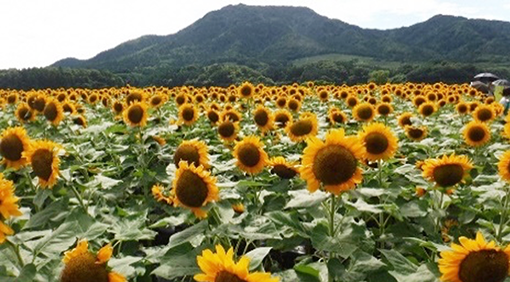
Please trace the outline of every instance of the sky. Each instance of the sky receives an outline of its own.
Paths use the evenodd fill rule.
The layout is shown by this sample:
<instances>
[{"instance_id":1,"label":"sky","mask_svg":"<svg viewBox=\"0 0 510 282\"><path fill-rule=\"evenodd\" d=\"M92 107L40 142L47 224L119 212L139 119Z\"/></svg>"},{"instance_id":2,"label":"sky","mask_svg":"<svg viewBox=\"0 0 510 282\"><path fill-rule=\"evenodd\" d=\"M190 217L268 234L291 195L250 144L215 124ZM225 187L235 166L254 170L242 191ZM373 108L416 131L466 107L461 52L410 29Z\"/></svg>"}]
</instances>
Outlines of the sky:
<instances>
[{"instance_id":1,"label":"sky","mask_svg":"<svg viewBox=\"0 0 510 282\"><path fill-rule=\"evenodd\" d=\"M451 15L485 19L510 21L510 0L444 0L350 0L245 0L239 1L217 0L191 0L185 1L161 0L0 0L0 69L16 68L45 67L63 58L72 57L80 59L88 59L103 51L110 49L126 41L150 34L163 35L173 34L186 27L210 12L231 4L297 6L308 7L321 15L365 28L388 29L412 25L424 21L437 14Z\"/></svg>"}]
</instances>

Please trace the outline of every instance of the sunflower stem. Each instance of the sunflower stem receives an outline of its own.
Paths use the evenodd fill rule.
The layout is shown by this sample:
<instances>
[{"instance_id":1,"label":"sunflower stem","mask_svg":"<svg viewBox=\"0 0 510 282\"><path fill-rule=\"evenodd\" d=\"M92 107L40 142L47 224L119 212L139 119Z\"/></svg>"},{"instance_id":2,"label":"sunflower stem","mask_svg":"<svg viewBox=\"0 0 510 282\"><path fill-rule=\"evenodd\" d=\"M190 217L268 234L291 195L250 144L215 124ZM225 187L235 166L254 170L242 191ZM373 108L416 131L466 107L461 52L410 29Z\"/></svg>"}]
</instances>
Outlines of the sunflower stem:
<instances>
[{"instance_id":1,"label":"sunflower stem","mask_svg":"<svg viewBox=\"0 0 510 282\"><path fill-rule=\"evenodd\" d=\"M501 216L500 222L496 235L496 240L500 243L503 235L503 229L506 224L508 220L507 218L508 216L508 208L510 196L509 193L510 192L507 185L505 185L505 198L503 206L503 210Z\"/></svg>"},{"instance_id":2,"label":"sunflower stem","mask_svg":"<svg viewBox=\"0 0 510 282\"><path fill-rule=\"evenodd\" d=\"M331 193L330 200L329 222L329 232L331 237L335 237L335 222L336 204L336 198L335 194Z\"/></svg>"},{"instance_id":3,"label":"sunflower stem","mask_svg":"<svg viewBox=\"0 0 510 282\"><path fill-rule=\"evenodd\" d=\"M6 240L7 243L11 248L16 255L17 259L19 263L20 268L23 268L24 266L24 262L22 257L20 251L19 245L15 245L14 243L9 240Z\"/></svg>"},{"instance_id":4,"label":"sunflower stem","mask_svg":"<svg viewBox=\"0 0 510 282\"><path fill-rule=\"evenodd\" d=\"M438 214L436 220L436 224L435 228L436 234L439 230L440 232L441 225L441 221L442 217L441 214L443 207L444 194L447 192L440 191L440 196L439 201L437 206L437 210Z\"/></svg>"},{"instance_id":5,"label":"sunflower stem","mask_svg":"<svg viewBox=\"0 0 510 282\"><path fill-rule=\"evenodd\" d=\"M84 204L83 200L81 196L74 186L75 185L71 185L73 184L69 185L69 186L73 192L79 203L81 207L82 207L86 214L88 214L88 210Z\"/></svg>"}]
</instances>

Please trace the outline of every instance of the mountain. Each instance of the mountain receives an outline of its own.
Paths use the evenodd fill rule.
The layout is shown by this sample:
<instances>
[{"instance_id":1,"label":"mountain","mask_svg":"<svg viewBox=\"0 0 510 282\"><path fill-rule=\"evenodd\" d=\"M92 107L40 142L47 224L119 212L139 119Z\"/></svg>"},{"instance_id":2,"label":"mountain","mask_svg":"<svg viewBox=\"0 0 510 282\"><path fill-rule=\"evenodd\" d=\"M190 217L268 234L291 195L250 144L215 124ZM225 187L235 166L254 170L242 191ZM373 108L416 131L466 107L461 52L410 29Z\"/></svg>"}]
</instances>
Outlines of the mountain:
<instances>
[{"instance_id":1,"label":"mountain","mask_svg":"<svg viewBox=\"0 0 510 282\"><path fill-rule=\"evenodd\" d=\"M175 34L164 36L149 35L123 43L88 60L80 60L69 58L57 62L52 66L102 69L120 73L163 66L209 65L215 63L233 62L239 64L252 64L282 62L326 54L336 54L362 56L391 61L414 62L433 60L447 60L457 62L476 62L499 61L503 58L510 56L510 22L476 20L450 16L438 15L424 22L403 28L387 30L365 29L319 15L310 9L301 7L251 6L241 4L227 6L217 11L210 12L191 25Z\"/></svg>"}]
</instances>

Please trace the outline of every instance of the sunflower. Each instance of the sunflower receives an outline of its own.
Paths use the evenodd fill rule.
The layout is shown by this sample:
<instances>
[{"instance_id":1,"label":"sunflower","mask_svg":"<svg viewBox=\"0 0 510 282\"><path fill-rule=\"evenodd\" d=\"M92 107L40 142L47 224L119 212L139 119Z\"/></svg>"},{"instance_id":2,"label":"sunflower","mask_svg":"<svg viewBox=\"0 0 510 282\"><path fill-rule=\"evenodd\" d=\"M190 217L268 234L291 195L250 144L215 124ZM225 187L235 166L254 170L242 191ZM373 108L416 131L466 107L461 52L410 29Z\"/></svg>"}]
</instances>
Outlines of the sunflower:
<instances>
[{"instance_id":1,"label":"sunflower","mask_svg":"<svg viewBox=\"0 0 510 282\"><path fill-rule=\"evenodd\" d=\"M82 115L78 115L73 117L73 122L74 124L82 126L84 128L86 128L88 124L87 125L87 121L86 118Z\"/></svg>"},{"instance_id":2,"label":"sunflower","mask_svg":"<svg viewBox=\"0 0 510 282\"><path fill-rule=\"evenodd\" d=\"M427 102L427 100L422 96L417 96L413 98L413 103L416 107L420 107L421 105L422 104Z\"/></svg>"},{"instance_id":3,"label":"sunflower","mask_svg":"<svg viewBox=\"0 0 510 282\"><path fill-rule=\"evenodd\" d=\"M287 98L284 96L280 97L276 100L276 106L279 108L284 108L287 104Z\"/></svg>"},{"instance_id":4,"label":"sunflower","mask_svg":"<svg viewBox=\"0 0 510 282\"><path fill-rule=\"evenodd\" d=\"M390 128L381 123L375 123L363 127L363 131L359 133L359 139L363 144L365 148L366 153L365 158L371 161L383 160L387 160L392 157L395 153L398 147L398 139L393 133Z\"/></svg>"},{"instance_id":5,"label":"sunflower","mask_svg":"<svg viewBox=\"0 0 510 282\"><path fill-rule=\"evenodd\" d=\"M2 163L7 167L11 167L17 170L18 169L23 166L27 163L27 159L22 154L28 150L30 146L30 141L24 128L22 127L6 128L2 133L0 141L0 154L3 158Z\"/></svg>"},{"instance_id":6,"label":"sunflower","mask_svg":"<svg viewBox=\"0 0 510 282\"><path fill-rule=\"evenodd\" d=\"M358 165L358 160L362 158L365 154L363 146L357 137L353 136L345 136L344 129L336 129L328 132L326 136L326 141L324 142L314 136L307 140L307 146L303 152L302 165L300 172L302 178L307 181L307 189L311 192L315 192L322 184L325 190L337 195L344 191L351 189L362 181L362 172Z\"/></svg>"},{"instance_id":7,"label":"sunflower","mask_svg":"<svg viewBox=\"0 0 510 282\"><path fill-rule=\"evenodd\" d=\"M425 117L431 116L433 114L437 111L437 106L432 102L423 102L425 103L421 103L418 109L419 113Z\"/></svg>"},{"instance_id":8,"label":"sunflower","mask_svg":"<svg viewBox=\"0 0 510 282\"><path fill-rule=\"evenodd\" d=\"M216 110L211 107L207 110L206 115L208 119L212 125L216 125L218 122L220 118L220 116Z\"/></svg>"},{"instance_id":9,"label":"sunflower","mask_svg":"<svg viewBox=\"0 0 510 282\"><path fill-rule=\"evenodd\" d=\"M237 160L236 165L242 170L248 173L252 174L256 174L262 171L268 162L268 156L262 147L263 147L263 143L261 142L259 137L253 136L248 136L241 141L236 143L233 153L234 156Z\"/></svg>"},{"instance_id":10,"label":"sunflower","mask_svg":"<svg viewBox=\"0 0 510 282\"><path fill-rule=\"evenodd\" d=\"M293 98L288 101L287 106L290 110L294 112L298 112L302 106L300 101L294 98Z\"/></svg>"},{"instance_id":11,"label":"sunflower","mask_svg":"<svg viewBox=\"0 0 510 282\"><path fill-rule=\"evenodd\" d=\"M54 142L44 140L40 140L32 142L31 146L29 151L23 152L23 156L25 156L31 165L33 170L35 174L39 180L39 185L43 188L52 188L56 184L59 173L59 165L60 161L58 155L58 150L62 147Z\"/></svg>"},{"instance_id":12,"label":"sunflower","mask_svg":"<svg viewBox=\"0 0 510 282\"><path fill-rule=\"evenodd\" d=\"M255 123L260 130L260 131L264 132L269 131L273 128L274 121L274 117L270 111L270 110L259 104L253 113L253 115Z\"/></svg>"},{"instance_id":13,"label":"sunflower","mask_svg":"<svg viewBox=\"0 0 510 282\"><path fill-rule=\"evenodd\" d=\"M249 98L253 96L255 92L255 88L254 87L251 83L248 82L244 82L238 89L239 96L243 98Z\"/></svg>"},{"instance_id":14,"label":"sunflower","mask_svg":"<svg viewBox=\"0 0 510 282\"><path fill-rule=\"evenodd\" d=\"M12 93L8 95L6 100L8 104L16 104L18 101L18 96L17 92L12 92Z\"/></svg>"},{"instance_id":15,"label":"sunflower","mask_svg":"<svg viewBox=\"0 0 510 282\"><path fill-rule=\"evenodd\" d=\"M228 119L223 121L218 125L217 131L221 139L227 142L231 142L235 140L237 137L237 132L239 131L239 127L238 122L234 122Z\"/></svg>"},{"instance_id":16,"label":"sunflower","mask_svg":"<svg viewBox=\"0 0 510 282\"><path fill-rule=\"evenodd\" d=\"M10 227L6 225L1 221L0 222L0 244L3 244L5 241L7 235L13 235L14 233L14 232Z\"/></svg>"},{"instance_id":17,"label":"sunflower","mask_svg":"<svg viewBox=\"0 0 510 282\"><path fill-rule=\"evenodd\" d=\"M188 208L199 218L204 218L208 215L200 208L204 206L208 203L219 199L219 193L216 184L216 178L211 176L211 173L202 166L197 167L193 164L189 164L182 160L178 165L178 169L175 176L171 193L174 197L174 206L182 206Z\"/></svg>"},{"instance_id":18,"label":"sunflower","mask_svg":"<svg viewBox=\"0 0 510 282\"><path fill-rule=\"evenodd\" d=\"M151 189L152 194L157 201L160 202L164 202L170 205L172 205L174 200L173 201L174 197L171 195L165 195L164 190L165 190L164 187L159 184L155 184Z\"/></svg>"},{"instance_id":19,"label":"sunflower","mask_svg":"<svg viewBox=\"0 0 510 282\"><path fill-rule=\"evenodd\" d=\"M117 115L123 114L122 113L124 109L124 105L123 103L119 101L115 101L112 105L112 111Z\"/></svg>"},{"instance_id":20,"label":"sunflower","mask_svg":"<svg viewBox=\"0 0 510 282\"><path fill-rule=\"evenodd\" d=\"M124 122L132 127L136 127L137 126L142 127L146 125L147 119L148 118L147 109L147 104L135 101L129 105L127 109L123 111L123 116Z\"/></svg>"},{"instance_id":21,"label":"sunflower","mask_svg":"<svg viewBox=\"0 0 510 282\"><path fill-rule=\"evenodd\" d=\"M209 168L209 163L208 148L206 144L202 141L194 140L186 140L182 141L178 148L176 149L173 160L175 165L178 166L181 161L185 161L189 164L194 164L196 168L202 165L205 169Z\"/></svg>"},{"instance_id":22,"label":"sunflower","mask_svg":"<svg viewBox=\"0 0 510 282\"><path fill-rule=\"evenodd\" d=\"M203 251L201 256L197 256L197 263L203 273L201 273L194 275L194 280L201 282L277 282L281 280L276 277L271 277L271 273L257 272L249 273L249 267L250 259L246 256L241 257L239 261L236 263L233 258L234 252L232 246L226 253L222 245L216 245L216 253L213 253L211 250L207 249Z\"/></svg>"},{"instance_id":23,"label":"sunflower","mask_svg":"<svg viewBox=\"0 0 510 282\"><path fill-rule=\"evenodd\" d=\"M179 122L180 124L191 125L198 120L199 116L199 113L197 107L192 104L188 103L184 103L186 104L181 105L178 110Z\"/></svg>"},{"instance_id":24,"label":"sunflower","mask_svg":"<svg viewBox=\"0 0 510 282\"><path fill-rule=\"evenodd\" d=\"M286 126L285 130L290 139L295 142L300 142L307 139L308 137L315 136L318 131L318 122L316 116L313 114L302 114L299 120L295 121L290 124L290 123Z\"/></svg>"},{"instance_id":25,"label":"sunflower","mask_svg":"<svg viewBox=\"0 0 510 282\"><path fill-rule=\"evenodd\" d=\"M240 214L244 213L245 209L245 207L243 203L241 202L237 202L239 203L235 203L231 205L231 206L235 213Z\"/></svg>"},{"instance_id":26,"label":"sunflower","mask_svg":"<svg viewBox=\"0 0 510 282\"><path fill-rule=\"evenodd\" d=\"M358 98L354 95L350 95L346 98L346 102L348 106L352 108L353 107L354 107L359 103Z\"/></svg>"},{"instance_id":27,"label":"sunflower","mask_svg":"<svg viewBox=\"0 0 510 282\"><path fill-rule=\"evenodd\" d=\"M125 99L126 105L130 105L134 103L144 103L146 98L146 94L144 92L140 91L133 91L127 95Z\"/></svg>"},{"instance_id":28,"label":"sunflower","mask_svg":"<svg viewBox=\"0 0 510 282\"><path fill-rule=\"evenodd\" d=\"M175 101L178 106L180 106L187 102L188 102L189 98L188 94L185 92L181 92L175 97Z\"/></svg>"},{"instance_id":29,"label":"sunflower","mask_svg":"<svg viewBox=\"0 0 510 282\"><path fill-rule=\"evenodd\" d=\"M405 126L412 125L412 123L411 119L413 116L413 114L409 112L405 112L401 114L398 119L398 123L400 127L405 128Z\"/></svg>"},{"instance_id":30,"label":"sunflower","mask_svg":"<svg viewBox=\"0 0 510 282\"><path fill-rule=\"evenodd\" d=\"M440 280L446 282L501 282L505 280L508 275L510 267L509 263L510 259L510 245L503 249L497 246L495 241L487 242L481 232L477 232L475 240L464 237L459 238L460 244L451 243L452 250L442 251L440 254L441 258L437 261L441 275Z\"/></svg>"},{"instance_id":31,"label":"sunflower","mask_svg":"<svg viewBox=\"0 0 510 282\"><path fill-rule=\"evenodd\" d=\"M390 115L393 111L393 108L391 104L387 103L379 103L381 104L377 105L376 110L379 115L386 116Z\"/></svg>"},{"instance_id":32,"label":"sunflower","mask_svg":"<svg viewBox=\"0 0 510 282\"><path fill-rule=\"evenodd\" d=\"M1 217L0 218L0 223L2 218L4 219L8 219L12 216L19 216L23 214L20 211L17 203L20 199L14 195L14 185L12 181L3 178L3 174L0 174L0 213Z\"/></svg>"},{"instance_id":33,"label":"sunflower","mask_svg":"<svg viewBox=\"0 0 510 282\"><path fill-rule=\"evenodd\" d=\"M121 274L108 270L107 263L111 257L113 249L109 243L103 247L95 254L89 251L87 239L83 239L78 242L77 247L64 253L63 263L65 264L61 274L61 282L87 282L91 281L98 282L127 282L126 278Z\"/></svg>"},{"instance_id":34,"label":"sunflower","mask_svg":"<svg viewBox=\"0 0 510 282\"><path fill-rule=\"evenodd\" d=\"M279 109L281 110L277 110L274 114L274 120L276 124L279 128L285 128L289 122L292 123L293 119L291 113L284 109Z\"/></svg>"},{"instance_id":35,"label":"sunflower","mask_svg":"<svg viewBox=\"0 0 510 282\"><path fill-rule=\"evenodd\" d=\"M418 126L408 125L406 126L405 127L405 133L408 138L415 141L419 141L423 139L427 136L427 127L425 126Z\"/></svg>"},{"instance_id":36,"label":"sunflower","mask_svg":"<svg viewBox=\"0 0 510 282\"><path fill-rule=\"evenodd\" d=\"M443 155L442 158L432 159L426 159L422 167L423 172L422 173L423 177L427 178L431 181L436 183L436 186L445 187L450 187L455 185L463 181L464 177L468 175L468 171L473 168L472 164L466 156L457 156L453 154L449 156Z\"/></svg>"},{"instance_id":37,"label":"sunflower","mask_svg":"<svg viewBox=\"0 0 510 282\"><path fill-rule=\"evenodd\" d=\"M459 114L463 115L468 113L469 111L469 107L466 103L462 102L461 102L456 105L456 110Z\"/></svg>"},{"instance_id":38,"label":"sunflower","mask_svg":"<svg viewBox=\"0 0 510 282\"><path fill-rule=\"evenodd\" d=\"M62 104L62 108L65 114L66 113L73 114L76 110L76 109L73 103L68 101L63 101Z\"/></svg>"},{"instance_id":39,"label":"sunflower","mask_svg":"<svg viewBox=\"0 0 510 282\"><path fill-rule=\"evenodd\" d=\"M19 103L15 113L17 119L22 123L33 121L36 119L36 113L25 103Z\"/></svg>"},{"instance_id":40,"label":"sunflower","mask_svg":"<svg viewBox=\"0 0 510 282\"><path fill-rule=\"evenodd\" d=\"M151 97L149 103L152 108L158 108L162 106L166 101L165 97L164 96L159 94L155 94L155 95Z\"/></svg>"},{"instance_id":41,"label":"sunflower","mask_svg":"<svg viewBox=\"0 0 510 282\"><path fill-rule=\"evenodd\" d=\"M486 105L480 105L474 110L473 115L474 119L481 122L489 122L493 120L496 116L496 114L494 111L493 107Z\"/></svg>"},{"instance_id":42,"label":"sunflower","mask_svg":"<svg viewBox=\"0 0 510 282\"><path fill-rule=\"evenodd\" d=\"M491 135L490 128L483 122L474 120L468 123L463 131L464 141L469 145L475 147L481 146L487 143L490 139Z\"/></svg>"},{"instance_id":43,"label":"sunflower","mask_svg":"<svg viewBox=\"0 0 510 282\"><path fill-rule=\"evenodd\" d=\"M326 89L322 89L322 90L317 93L319 94L317 94L321 102L327 102L329 97L329 94L327 90Z\"/></svg>"},{"instance_id":44,"label":"sunflower","mask_svg":"<svg viewBox=\"0 0 510 282\"><path fill-rule=\"evenodd\" d=\"M498 164L498 169L500 177L504 180L508 182L510 182L510 150L507 150L500 158Z\"/></svg>"},{"instance_id":45,"label":"sunflower","mask_svg":"<svg viewBox=\"0 0 510 282\"><path fill-rule=\"evenodd\" d=\"M328 114L328 119L331 124L340 123L346 123L347 121L347 116L344 112L339 109L335 107L333 107L329 109Z\"/></svg>"},{"instance_id":46,"label":"sunflower","mask_svg":"<svg viewBox=\"0 0 510 282\"><path fill-rule=\"evenodd\" d=\"M47 98L43 113L46 119L50 122L55 126L59 126L57 125L64 119L63 110L61 103L57 100L53 98Z\"/></svg>"},{"instance_id":47,"label":"sunflower","mask_svg":"<svg viewBox=\"0 0 510 282\"><path fill-rule=\"evenodd\" d=\"M359 121L370 122L375 116L375 111L373 105L369 103L360 103L355 106L352 111L352 114L355 119Z\"/></svg>"},{"instance_id":48,"label":"sunflower","mask_svg":"<svg viewBox=\"0 0 510 282\"><path fill-rule=\"evenodd\" d=\"M271 172L279 176L280 178L285 179L290 179L294 178L298 173L299 175L299 170L296 165L295 163L290 163L286 161L284 157L273 157L269 162L269 166L272 167Z\"/></svg>"},{"instance_id":49,"label":"sunflower","mask_svg":"<svg viewBox=\"0 0 510 282\"><path fill-rule=\"evenodd\" d=\"M234 122L238 122L241 121L241 114L236 110L232 108L228 109L227 110L227 106L225 106L225 110L222 112L220 116L220 120L223 120L228 119Z\"/></svg>"}]
</instances>

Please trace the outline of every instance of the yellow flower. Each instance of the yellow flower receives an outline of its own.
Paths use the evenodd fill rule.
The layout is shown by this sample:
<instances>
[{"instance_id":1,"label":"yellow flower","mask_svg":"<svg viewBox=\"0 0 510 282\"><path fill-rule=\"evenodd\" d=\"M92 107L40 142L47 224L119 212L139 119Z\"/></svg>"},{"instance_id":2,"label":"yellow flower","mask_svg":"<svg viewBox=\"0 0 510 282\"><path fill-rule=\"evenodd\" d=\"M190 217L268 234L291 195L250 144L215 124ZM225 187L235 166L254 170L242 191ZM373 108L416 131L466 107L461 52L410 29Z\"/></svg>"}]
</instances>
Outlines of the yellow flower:
<instances>
[{"instance_id":1,"label":"yellow flower","mask_svg":"<svg viewBox=\"0 0 510 282\"><path fill-rule=\"evenodd\" d=\"M268 156L262 147L263 143L261 142L259 137L253 136L248 136L241 141L236 143L233 154L237 160L236 165L242 170L248 173L252 174L256 174L262 171L268 162Z\"/></svg>"},{"instance_id":2,"label":"yellow flower","mask_svg":"<svg viewBox=\"0 0 510 282\"><path fill-rule=\"evenodd\" d=\"M345 136L343 128L329 131L324 142L315 137L308 138L307 146L303 152L302 163L302 167L300 173L302 178L307 181L307 189L311 192L315 192L322 184L325 190L337 195L344 191L354 188L355 185L361 183L362 179L362 173L358 165L359 160L364 156L365 152L364 148L359 139L354 136Z\"/></svg>"},{"instance_id":3,"label":"yellow flower","mask_svg":"<svg viewBox=\"0 0 510 282\"><path fill-rule=\"evenodd\" d=\"M473 168L472 164L466 156L457 156L453 154L449 156L443 155L442 158L434 159L427 159L422 167L423 173L423 177L435 182L437 186L444 187L450 187L455 185L463 181L464 177L467 176L469 170Z\"/></svg>"},{"instance_id":4,"label":"yellow flower","mask_svg":"<svg viewBox=\"0 0 510 282\"><path fill-rule=\"evenodd\" d=\"M41 140L43 141L36 141L32 142L31 149L27 152L22 153L28 160L31 165L34 172L39 180L39 185L43 188L52 188L56 184L59 173L59 165L60 161L58 155L58 150L61 149L61 146L51 141Z\"/></svg>"},{"instance_id":5,"label":"yellow flower","mask_svg":"<svg viewBox=\"0 0 510 282\"><path fill-rule=\"evenodd\" d=\"M510 246L502 250L494 241L487 243L481 232L478 232L475 240L464 237L459 238L460 245L453 243L451 245L452 250L444 251L440 253L441 258L438 261L439 269L442 275L439 280L446 282L503 282L508 275L510 256Z\"/></svg>"},{"instance_id":6,"label":"yellow flower","mask_svg":"<svg viewBox=\"0 0 510 282\"><path fill-rule=\"evenodd\" d=\"M199 116L199 113L197 107L192 104L186 103L179 107L179 112L178 114L179 118L179 122L180 124L191 125L195 122L196 122Z\"/></svg>"},{"instance_id":7,"label":"yellow flower","mask_svg":"<svg viewBox=\"0 0 510 282\"><path fill-rule=\"evenodd\" d=\"M3 216L3 219L8 219L12 216L19 216L23 213L20 212L18 204L19 198L15 196L14 191L14 185L12 181L4 179L2 174L0 174L0 216L1 214L0 221Z\"/></svg>"},{"instance_id":8,"label":"yellow flower","mask_svg":"<svg viewBox=\"0 0 510 282\"><path fill-rule=\"evenodd\" d=\"M160 202L165 202L170 205L172 205L174 201L172 196L165 196L164 192L164 187L159 184L154 184L151 190L152 194L157 201Z\"/></svg>"},{"instance_id":9,"label":"yellow flower","mask_svg":"<svg viewBox=\"0 0 510 282\"><path fill-rule=\"evenodd\" d=\"M405 128L405 132L407 137L412 140L417 141L419 141L423 139L427 136L427 127L425 126L417 126L407 125L403 128Z\"/></svg>"},{"instance_id":10,"label":"yellow flower","mask_svg":"<svg viewBox=\"0 0 510 282\"><path fill-rule=\"evenodd\" d=\"M216 183L216 178L211 176L211 173L202 166L197 167L193 164L189 164L182 160L178 165L178 169L175 175L171 194L175 195L174 200L174 206L182 206L189 209L199 218L204 218L208 215L201 208L209 203L219 199L219 192Z\"/></svg>"},{"instance_id":11,"label":"yellow flower","mask_svg":"<svg viewBox=\"0 0 510 282\"><path fill-rule=\"evenodd\" d=\"M293 122L288 124L285 130L290 139L295 142L300 142L310 137L315 136L318 132L318 122L316 116L313 114L306 113L301 115L299 120Z\"/></svg>"},{"instance_id":12,"label":"yellow flower","mask_svg":"<svg viewBox=\"0 0 510 282\"><path fill-rule=\"evenodd\" d=\"M510 182L510 150L507 150L500 158L498 164L498 170L500 177L504 180L508 182Z\"/></svg>"},{"instance_id":13,"label":"yellow flower","mask_svg":"<svg viewBox=\"0 0 510 282\"><path fill-rule=\"evenodd\" d=\"M473 115L474 119L480 122L489 122L493 120L496 116L496 114L492 106L488 105L482 105L484 104L477 106L474 111L472 115Z\"/></svg>"},{"instance_id":14,"label":"yellow flower","mask_svg":"<svg viewBox=\"0 0 510 282\"><path fill-rule=\"evenodd\" d=\"M269 166L271 166L272 167L271 172L279 176L280 178L285 179L290 179L294 178L298 173L299 175L299 170L295 163L290 163L286 161L284 157L274 157L276 158L272 158L269 162Z\"/></svg>"},{"instance_id":15,"label":"yellow flower","mask_svg":"<svg viewBox=\"0 0 510 282\"><path fill-rule=\"evenodd\" d=\"M58 126L58 124L62 121L64 117L62 105L56 99L52 98L47 98L44 110L43 109L43 114L47 120L53 124L54 126Z\"/></svg>"},{"instance_id":16,"label":"yellow flower","mask_svg":"<svg viewBox=\"0 0 510 282\"><path fill-rule=\"evenodd\" d=\"M17 170L21 167L27 164L27 159L24 155L30 148L30 141L24 128L22 127L6 128L2 133L0 141L0 154L3 158L2 163L7 167L11 167Z\"/></svg>"},{"instance_id":17,"label":"yellow flower","mask_svg":"<svg viewBox=\"0 0 510 282\"><path fill-rule=\"evenodd\" d=\"M381 123L375 123L363 127L363 131L359 133L359 139L365 147L365 153L366 151L365 159L372 161L383 160L387 160L392 157L393 157L398 148L398 139L393 133L390 128Z\"/></svg>"},{"instance_id":18,"label":"yellow flower","mask_svg":"<svg viewBox=\"0 0 510 282\"><path fill-rule=\"evenodd\" d=\"M370 122L375 116L375 111L373 106L369 103L360 103L353 107L352 114L355 119L359 121Z\"/></svg>"},{"instance_id":19,"label":"yellow flower","mask_svg":"<svg viewBox=\"0 0 510 282\"><path fill-rule=\"evenodd\" d=\"M118 273L108 270L107 264L112 254L112 248L110 244L108 244L99 250L96 256L88 250L88 241L84 239L79 241L77 247L64 253L63 263L65 264L64 268L61 274L61 282L88 282L92 281L97 282L125 282L127 281L125 277Z\"/></svg>"},{"instance_id":20,"label":"yellow flower","mask_svg":"<svg viewBox=\"0 0 510 282\"><path fill-rule=\"evenodd\" d=\"M269 131L273 128L274 118L273 114L268 109L261 105L258 105L256 109L253 113L253 115L255 123L259 129L263 132Z\"/></svg>"},{"instance_id":21,"label":"yellow flower","mask_svg":"<svg viewBox=\"0 0 510 282\"><path fill-rule=\"evenodd\" d=\"M238 123L227 119L228 120L222 120L218 126L217 130L219 135L221 139L227 142L231 142L235 140L237 137L237 132L239 131L239 127Z\"/></svg>"},{"instance_id":22,"label":"yellow flower","mask_svg":"<svg viewBox=\"0 0 510 282\"><path fill-rule=\"evenodd\" d=\"M138 126L142 127L146 125L147 120L148 116L147 111L147 104L135 101L130 104L128 108L123 111L123 116L124 122L132 127Z\"/></svg>"},{"instance_id":23,"label":"yellow flower","mask_svg":"<svg viewBox=\"0 0 510 282\"><path fill-rule=\"evenodd\" d=\"M465 128L463 132L464 139L467 144L471 146L476 147L481 146L487 143L490 139L491 135L489 127L486 123L479 121L475 120L468 123Z\"/></svg>"},{"instance_id":24,"label":"yellow flower","mask_svg":"<svg viewBox=\"0 0 510 282\"><path fill-rule=\"evenodd\" d=\"M177 148L175 152L173 160L176 167L178 166L180 161L185 161L189 164L194 164L196 168L201 165L208 170L209 166L209 161L208 148L205 142L197 140L183 140Z\"/></svg>"},{"instance_id":25,"label":"yellow flower","mask_svg":"<svg viewBox=\"0 0 510 282\"><path fill-rule=\"evenodd\" d=\"M251 83L248 82L244 82L238 89L239 96L243 98L249 98L253 96L255 92L255 88L254 87Z\"/></svg>"},{"instance_id":26,"label":"yellow flower","mask_svg":"<svg viewBox=\"0 0 510 282\"><path fill-rule=\"evenodd\" d=\"M14 233L14 232L10 227L6 225L1 221L0 222L0 244L4 243L6 238L6 235L13 235Z\"/></svg>"},{"instance_id":27,"label":"yellow flower","mask_svg":"<svg viewBox=\"0 0 510 282\"><path fill-rule=\"evenodd\" d=\"M197 274L193 278L199 282L276 282L281 281L276 277L271 277L271 273L259 272L250 273L248 268L250 260L248 257L244 256L236 263L233 258L233 248L230 248L226 253L222 245L216 245L216 253L214 253L208 249L204 250L201 256L197 256L197 263L203 273Z\"/></svg>"}]
</instances>

